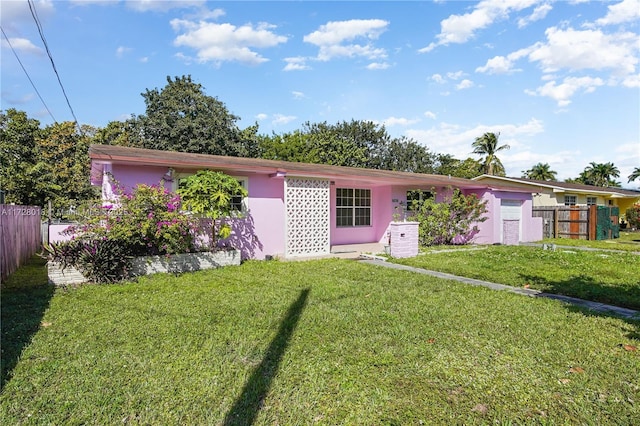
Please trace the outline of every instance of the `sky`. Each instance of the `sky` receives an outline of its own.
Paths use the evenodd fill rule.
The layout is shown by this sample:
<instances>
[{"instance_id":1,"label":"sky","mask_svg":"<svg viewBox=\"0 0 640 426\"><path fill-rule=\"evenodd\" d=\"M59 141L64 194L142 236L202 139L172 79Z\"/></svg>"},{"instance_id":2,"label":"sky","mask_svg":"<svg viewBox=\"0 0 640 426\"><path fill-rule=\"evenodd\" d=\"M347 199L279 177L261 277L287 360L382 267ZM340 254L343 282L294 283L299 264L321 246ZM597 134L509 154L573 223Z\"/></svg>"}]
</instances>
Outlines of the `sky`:
<instances>
[{"instance_id":1,"label":"sky","mask_svg":"<svg viewBox=\"0 0 640 426\"><path fill-rule=\"evenodd\" d=\"M511 147L499 154L508 176L519 177L538 162L548 163L560 180L577 177L590 163L613 162L621 172L618 180L626 188L640 188L640 180L627 184L627 177L640 162L640 0L591 1L575 0L393 1L192 1L4 0L0 3L1 39L1 107L22 110L45 125L77 119L79 123L103 127L111 121L145 113L143 91L166 86L167 78L188 75L203 86L204 93L222 101L242 129L258 122L260 134L281 134L302 128L303 123L363 120L383 124L391 136L412 138L435 153L450 154L459 159L473 157L471 142L486 132L500 133L499 142Z\"/></svg>"}]
</instances>

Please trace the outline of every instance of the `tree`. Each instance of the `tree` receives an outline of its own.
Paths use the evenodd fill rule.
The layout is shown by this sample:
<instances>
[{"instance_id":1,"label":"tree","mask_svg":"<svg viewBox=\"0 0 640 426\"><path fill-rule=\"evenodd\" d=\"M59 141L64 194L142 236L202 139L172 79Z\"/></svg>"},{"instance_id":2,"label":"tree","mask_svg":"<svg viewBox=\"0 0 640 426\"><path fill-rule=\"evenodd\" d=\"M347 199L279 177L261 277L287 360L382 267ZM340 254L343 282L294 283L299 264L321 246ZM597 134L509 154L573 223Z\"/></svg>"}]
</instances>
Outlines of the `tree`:
<instances>
[{"instance_id":1,"label":"tree","mask_svg":"<svg viewBox=\"0 0 640 426\"><path fill-rule=\"evenodd\" d=\"M232 156L252 157L257 155L257 141L254 130L244 134L236 124L238 117L230 113L224 104L216 98L204 94L202 86L192 80L190 75L172 78L167 76L167 85L162 89L147 90L142 94L146 105L146 114L133 117L130 121L130 136L134 145L152 149Z\"/></svg>"},{"instance_id":2,"label":"tree","mask_svg":"<svg viewBox=\"0 0 640 426\"><path fill-rule=\"evenodd\" d=\"M620 176L620 173L618 169L612 162L602 163L591 162L584 170L581 174L579 178L584 184L605 187L620 187L619 183L612 179Z\"/></svg>"},{"instance_id":3,"label":"tree","mask_svg":"<svg viewBox=\"0 0 640 426\"><path fill-rule=\"evenodd\" d=\"M211 248L215 249L218 239L230 237L231 228L226 219L232 216L233 208L231 202L235 196L247 197L247 190L239 183L237 179L221 172L216 172L209 170L201 170L180 182L178 193L181 197L183 207L191 211L202 218L211 220L211 238L210 242Z\"/></svg>"},{"instance_id":4,"label":"tree","mask_svg":"<svg viewBox=\"0 0 640 426\"><path fill-rule=\"evenodd\" d=\"M449 154L438 154L436 157L436 166L434 172L437 174L470 179L482 174L482 165L479 161L469 157L463 161L455 158Z\"/></svg>"},{"instance_id":5,"label":"tree","mask_svg":"<svg viewBox=\"0 0 640 426\"><path fill-rule=\"evenodd\" d=\"M92 133L93 129L85 126L81 134L73 122L56 123L41 130L39 121L27 117L26 113L12 109L0 115L0 186L6 193L6 202L33 205L44 207L51 200L55 208L66 208L78 204L95 196L95 192L90 185L88 148L90 137L87 133Z\"/></svg>"},{"instance_id":6,"label":"tree","mask_svg":"<svg viewBox=\"0 0 640 426\"><path fill-rule=\"evenodd\" d=\"M557 172L550 169L550 165L547 163L538 163L530 169L522 172L523 174L523 178L546 181L556 181Z\"/></svg>"},{"instance_id":7,"label":"tree","mask_svg":"<svg viewBox=\"0 0 640 426\"><path fill-rule=\"evenodd\" d=\"M640 167L636 167L633 171L628 177L628 183L629 183L639 178L640 178Z\"/></svg>"},{"instance_id":8,"label":"tree","mask_svg":"<svg viewBox=\"0 0 640 426\"><path fill-rule=\"evenodd\" d=\"M499 151L510 149L510 145L506 144L500 146L498 143L499 133L486 132L480 137L476 138L472 145L474 149L473 153L478 154L484 157L482 161L482 172L486 174L504 176L505 174L505 170L503 165L497 155Z\"/></svg>"},{"instance_id":9,"label":"tree","mask_svg":"<svg viewBox=\"0 0 640 426\"><path fill-rule=\"evenodd\" d=\"M5 202L29 205L41 205L41 196L35 186L39 183L36 178L37 174L34 168L39 156L37 150L36 141L41 133L40 124L38 120L28 118L26 113L15 109L9 109L0 113L0 189L6 193Z\"/></svg>"}]
</instances>

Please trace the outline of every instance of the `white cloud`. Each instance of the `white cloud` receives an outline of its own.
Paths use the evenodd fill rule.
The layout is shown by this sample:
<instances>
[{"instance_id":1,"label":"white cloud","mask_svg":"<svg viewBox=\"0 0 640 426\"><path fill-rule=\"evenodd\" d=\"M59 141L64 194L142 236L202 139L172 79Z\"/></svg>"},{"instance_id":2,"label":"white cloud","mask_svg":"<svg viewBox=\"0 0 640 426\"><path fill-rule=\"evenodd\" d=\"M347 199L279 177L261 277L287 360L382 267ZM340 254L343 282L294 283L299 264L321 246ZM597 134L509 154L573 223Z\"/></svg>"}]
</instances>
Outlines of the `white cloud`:
<instances>
[{"instance_id":1,"label":"white cloud","mask_svg":"<svg viewBox=\"0 0 640 426\"><path fill-rule=\"evenodd\" d=\"M29 6L27 1L2 1L1 4L0 23L9 37L13 31L17 31L17 24L27 23L33 26L33 18L30 11ZM49 0L34 1L35 9L39 18L43 22L45 22L55 13L53 1Z\"/></svg>"},{"instance_id":2,"label":"white cloud","mask_svg":"<svg viewBox=\"0 0 640 426\"><path fill-rule=\"evenodd\" d=\"M374 62L370 64L365 67L370 70L383 70L389 68L390 66L389 64L385 62L381 63L377 62Z\"/></svg>"},{"instance_id":3,"label":"white cloud","mask_svg":"<svg viewBox=\"0 0 640 426\"><path fill-rule=\"evenodd\" d=\"M303 92L297 91L292 91L291 93L294 99L301 99L305 98L305 94Z\"/></svg>"},{"instance_id":4,"label":"white cloud","mask_svg":"<svg viewBox=\"0 0 640 426\"><path fill-rule=\"evenodd\" d=\"M175 31L185 31L174 39L174 45L189 47L197 51L197 58L200 63L210 62L219 63L226 61L235 61L250 65L256 65L269 60L251 49L258 48L266 48L276 46L287 41L287 37L278 35L271 31L275 27L265 23L261 23L255 26L248 24L238 27L227 23L221 24L201 21L197 22L188 20L172 19L171 25Z\"/></svg>"},{"instance_id":5,"label":"white cloud","mask_svg":"<svg viewBox=\"0 0 640 426\"><path fill-rule=\"evenodd\" d=\"M458 90L462 90L470 88L474 86L474 84L471 80L467 79L465 79L460 82L460 83L456 85L456 89Z\"/></svg>"},{"instance_id":6,"label":"white cloud","mask_svg":"<svg viewBox=\"0 0 640 426\"><path fill-rule=\"evenodd\" d=\"M530 61L540 63L545 73L552 72L565 68L572 70L594 69L598 70L605 69L611 69L623 74L633 73L638 62L637 52L640 48L640 35L628 32L612 34L606 34L599 30L575 30L571 28L565 30L555 27L546 29L547 43L537 43L531 47L528 56Z\"/></svg>"},{"instance_id":7,"label":"white cloud","mask_svg":"<svg viewBox=\"0 0 640 426\"><path fill-rule=\"evenodd\" d=\"M552 10L552 6L548 2L535 8L531 15L525 18L520 18L518 21L518 28L522 28L528 25L529 23L537 21L545 18L548 13Z\"/></svg>"},{"instance_id":8,"label":"white cloud","mask_svg":"<svg viewBox=\"0 0 640 426\"><path fill-rule=\"evenodd\" d=\"M386 58L386 49L376 48L370 43L377 39L386 29L390 22L378 19L362 20L354 20L344 21L332 21L323 25L317 30L303 37L304 41L319 47L319 51L316 59L322 61L327 61L335 58L346 57L350 58L355 57L364 57L370 59ZM350 43L356 40L363 40L365 44L358 44Z\"/></svg>"},{"instance_id":9,"label":"white cloud","mask_svg":"<svg viewBox=\"0 0 640 426\"><path fill-rule=\"evenodd\" d=\"M421 120L417 119L398 118L393 116L383 120L383 124L388 127L395 126L405 126L414 124L419 122Z\"/></svg>"},{"instance_id":10,"label":"white cloud","mask_svg":"<svg viewBox=\"0 0 640 426\"><path fill-rule=\"evenodd\" d=\"M425 117L432 119L436 119L436 114L430 111L426 111L424 114Z\"/></svg>"},{"instance_id":11,"label":"white cloud","mask_svg":"<svg viewBox=\"0 0 640 426\"><path fill-rule=\"evenodd\" d=\"M448 72L447 75L448 78L453 80L457 80L463 77L466 74L462 71L458 71L456 72Z\"/></svg>"},{"instance_id":12,"label":"white cloud","mask_svg":"<svg viewBox=\"0 0 640 426\"><path fill-rule=\"evenodd\" d=\"M472 148L472 142L479 136L487 132L500 132L500 143L508 143L515 146L520 146L524 145L518 140L525 138L544 132L544 127L542 122L532 117L528 122L521 124L478 125L472 128L466 128L455 124L443 123L426 130L414 129L409 129L404 132L407 137L414 139L428 147L435 152L454 155L456 158L463 159L471 156Z\"/></svg>"},{"instance_id":13,"label":"white cloud","mask_svg":"<svg viewBox=\"0 0 640 426\"><path fill-rule=\"evenodd\" d=\"M275 125L284 125L298 118L295 116L287 116L280 114L274 114L272 124Z\"/></svg>"},{"instance_id":14,"label":"white cloud","mask_svg":"<svg viewBox=\"0 0 640 426\"><path fill-rule=\"evenodd\" d=\"M530 7L540 1L538 0L484 0L476 4L472 12L461 15L452 15L441 21L441 32L436 37L437 41L431 43L427 46L419 50L420 53L426 53L441 45L447 45L453 43L464 43L474 37L476 32L491 25L495 21L508 18L510 12L516 12Z\"/></svg>"},{"instance_id":15,"label":"white cloud","mask_svg":"<svg viewBox=\"0 0 640 426\"><path fill-rule=\"evenodd\" d=\"M626 87L633 88L640 88L640 74L634 74L636 75L631 75L626 77L622 82L622 85Z\"/></svg>"},{"instance_id":16,"label":"white cloud","mask_svg":"<svg viewBox=\"0 0 640 426\"><path fill-rule=\"evenodd\" d=\"M521 49L506 56L496 56L488 60L484 66L476 68L476 72L492 74L506 74L521 71L521 69L514 68L515 61L528 54L530 49L527 48Z\"/></svg>"},{"instance_id":17,"label":"white cloud","mask_svg":"<svg viewBox=\"0 0 640 426\"><path fill-rule=\"evenodd\" d=\"M634 21L640 18L640 0L624 0L616 4L608 6L608 11L606 16L595 21L600 25L608 25Z\"/></svg>"},{"instance_id":18,"label":"white cloud","mask_svg":"<svg viewBox=\"0 0 640 426\"><path fill-rule=\"evenodd\" d=\"M555 80L547 82L544 86L538 87L535 91L527 90L524 92L530 95L536 95L549 97L555 100L560 108L569 105L571 102L570 98L581 89L585 93L590 93L594 91L596 87L601 86L604 84L603 80L599 78L585 77L566 77L561 84L557 84Z\"/></svg>"},{"instance_id":19,"label":"white cloud","mask_svg":"<svg viewBox=\"0 0 640 426\"><path fill-rule=\"evenodd\" d=\"M140 12L154 11L157 12L166 12L173 9L180 9L204 6L206 2L203 0L184 0L178 1L156 0L126 0L127 7Z\"/></svg>"},{"instance_id":20,"label":"white cloud","mask_svg":"<svg viewBox=\"0 0 640 426\"><path fill-rule=\"evenodd\" d=\"M44 51L39 47L35 45L29 40L25 38L13 38L9 37L9 43L4 37L1 41L3 47L9 47L9 45L17 52L23 52L32 54L40 56L44 56Z\"/></svg>"},{"instance_id":21,"label":"white cloud","mask_svg":"<svg viewBox=\"0 0 640 426\"><path fill-rule=\"evenodd\" d=\"M431 77L431 79L437 83L442 84L443 84L447 81L439 74L433 74Z\"/></svg>"},{"instance_id":22,"label":"white cloud","mask_svg":"<svg viewBox=\"0 0 640 426\"><path fill-rule=\"evenodd\" d=\"M268 115L263 113L260 113L255 116L255 117L257 120L262 121L266 120L268 117Z\"/></svg>"},{"instance_id":23,"label":"white cloud","mask_svg":"<svg viewBox=\"0 0 640 426\"><path fill-rule=\"evenodd\" d=\"M143 63L147 63L149 62L149 58L150 57L147 56L139 58L139 62Z\"/></svg>"},{"instance_id":24,"label":"white cloud","mask_svg":"<svg viewBox=\"0 0 640 426\"><path fill-rule=\"evenodd\" d=\"M306 64L307 58L301 57L290 57L288 58L284 58L284 60L287 64L283 69L283 71L289 71L308 70L312 68Z\"/></svg>"},{"instance_id":25,"label":"white cloud","mask_svg":"<svg viewBox=\"0 0 640 426\"><path fill-rule=\"evenodd\" d=\"M132 51L133 51L133 49L128 47L123 46L119 46L116 50L116 57L121 58L126 54Z\"/></svg>"}]
</instances>

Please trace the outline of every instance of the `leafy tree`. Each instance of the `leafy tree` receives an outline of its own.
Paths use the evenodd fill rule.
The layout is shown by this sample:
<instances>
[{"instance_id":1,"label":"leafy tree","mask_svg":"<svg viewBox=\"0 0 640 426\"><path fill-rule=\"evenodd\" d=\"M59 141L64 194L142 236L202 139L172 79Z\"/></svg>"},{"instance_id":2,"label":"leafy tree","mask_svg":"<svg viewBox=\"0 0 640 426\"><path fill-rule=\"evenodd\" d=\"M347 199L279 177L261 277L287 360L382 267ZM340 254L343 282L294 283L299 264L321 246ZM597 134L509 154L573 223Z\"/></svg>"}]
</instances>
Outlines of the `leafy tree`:
<instances>
[{"instance_id":1,"label":"leafy tree","mask_svg":"<svg viewBox=\"0 0 640 426\"><path fill-rule=\"evenodd\" d=\"M436 201L435 191L434 196L420 201L413 201L411 209L414 213L413 220L419 221L419 242L421 246L463 244L469 243L478 231L476 223L487 220L485 214L487 210L485 201L480 200L475 194L465 195L458 189L449 189L452 193L444 199Z\"/></svg>"},{"instance_id":2,"label":"leafy tree","mask_svg":"<svg viewBox=\"0 0 640 426\"><path fill-rule=\"evenodd\" d=\"M436 165L434 173L442 175L448 175L456 177L471 179L482 174L482 165L479 161L469 157L464 160L459 160L448 154L438 154L436 157Z\"/></svg>"},{"instance_id":3,"label":"leafy tree","mask_svg":"<svg viewBox=\"0 0 640 426\"><path fill-rule=\"evenodd\" d=\"M612 162L602 163L591 162L583 171L578 179L582 181L582 183L589 185L605 187L620 187L619 183L612 179L620 176L620 173L618 169Z\"/></svg>"},{"instance_id":4,"label":"leafy tree","mask_svg":"<svg viewBox=\"0 0 640 426\"><path fill-rule=\"evenodd\" d=\"M5 202L29 205L42 205L40 192L36 187L39 181L39 172L33 168L38 160L39 155L37 150L36 141L41 133L40 124L38 120L28 118L25 112L14 109L9 109L0 113L0 189L6 192Z\"/></svg>"},{"instance_id":5,"label":"leafy tree","mask_svg":"<svg viewBox=\"0 0 640 426\"><path fill-rule=\"evenodd\" d=\"M636 167L633 171L628 177L628 183L629 183L639 178L640 178L640 167Z\"/></svg>"},{"instance_id":6,"label":"leafy tree","mask_svg":"<svg viewBox=\"0 0 640 426\"><path fill-rule=\"evenodd\" d=\"M418 173L435 173L435 168L436 156L433 154L424 146L411 139L404 137L392 139L383 147L377 161L369 166L382 169Z\"/></svg>"},{"instance_id":7,"label":"leafy tree","mask_svg":"<svg viewBox=\"0 0 640 426\"><path fill-rule=\"evenodd\" d=\"M299 129L291 133L285 133L281 135L274 134L270 136L266 135L259 136L259 145L261 153L261 157L265 159L285 161L298 162L317 163L317 159L312 158L307 147L308 139Z\"/></svg>"},{"instance_id":8,"label":"leafy tree","mask_svg":"<svg viewBox=\"0 0 640 426\"><path fill-rule=\"evenodd\" d=\"M131 127L130 136L134 145L152 149L232 156L253 157L257 155L257 142L254 131L250 130L244 134L235 123L239 118L229 112L224 104L216 98L204 94L202 85L193 81L190 76L172 78L167 76L167 85L162 89L147 90L142 94L146 105L146 114L133 117L129 123Z\"/></svg>"},{"instance_id":9,"label":"leafy tree","mask_svg":"<svg viewBox=\"0 0 640 426\"><path fill-rule=\"evenodd\" d=\"M625 215L627 221L630 227L634 229L640 229L640 204L634 204L632 207L626 210Z\"/></svg>"},{"instance_id":10,"label":"leafy tree","mask_svg":"<svg viewBox=\"0 0 640 426\"><path fill-rule=\"evenodd\" d=\"M500 133L496 133L488 132L479 137L478 136L472 144L473 149L473 153L478 154L484 157L482 161L482 172L486 174L492 175L505 176L505 170L503 164L497 156L497 153L501 151L510 149L509 144L499 145L498 141Z\"/></svg>"},{"instance_id":11,"label":"leafy tree","mask_svg":"<svg viewBox=\"0 0 640 426\"><path fill-rule=\"evenodd\" d=\"M53 202L54 207L67 207L95 197L95 192L91 187L89 179L89 169L88 146L93 129L85 126L81 134L73 122L56 123L41 129L37 120L29 119L25 113L12 109L0 115L0 151L1 155L0 186L7 192L6 202L34 205L44 207L49 200Z\"/></svg>"},{"instance_id":12,"label":"leafy tree","mask_svg":"<svg viewBox=\"0 0 640 426\"><path fill-rule=\"evenodd\" d=\"M408 138L392 138L384 127L369 121L350 120L335 124L306 122L301 130L281 135L262 136L259 143L262 157L268 159L368 168L426 173L433 173L434 156L427 148Z\"/></svg>"},{"instance_id":13,"label":"leafy tree","mask_svg":"<svg viewBox=\"0 0 640 426\"><path fill-rule=\"evenodd\" d=\"M235 196L247 197L247 192L237 179L221 172L216 172L209 170L201 170L181 181L178 192L181 197L183 207L193 212L202 218L211 220L211 238L210 243L213 250L216 246L219 238L228 238L231 233L231 227L225 220L232 215L233 210L231 202Z\"/></svg>"},{"instance_id":14,"label":"leafy tree","mask_svg":"<svg viewBox=\"0 0 640 426\"><path fill-rule=\"evenodd\" d=\"M112 121L108 123L106 127L97 130L93 138L93 143L108 145L129 146L136 146L143 147L138 145L140 141L135 139L132 135L135 130L135 123L132 119L125 121Z\"/></svg>"},{"instance_id":15,"label":"leafy tree","mask_svg":"<svg viewBox=\"0 0 640 426\"><path fill-rule=\"evenodd\" d=\"M546 181L556 181L557 172L550 169L550 165L547 163L538 163L530 169L522 172L523 174L523 178Z\"/></svg>"}]
</instances>

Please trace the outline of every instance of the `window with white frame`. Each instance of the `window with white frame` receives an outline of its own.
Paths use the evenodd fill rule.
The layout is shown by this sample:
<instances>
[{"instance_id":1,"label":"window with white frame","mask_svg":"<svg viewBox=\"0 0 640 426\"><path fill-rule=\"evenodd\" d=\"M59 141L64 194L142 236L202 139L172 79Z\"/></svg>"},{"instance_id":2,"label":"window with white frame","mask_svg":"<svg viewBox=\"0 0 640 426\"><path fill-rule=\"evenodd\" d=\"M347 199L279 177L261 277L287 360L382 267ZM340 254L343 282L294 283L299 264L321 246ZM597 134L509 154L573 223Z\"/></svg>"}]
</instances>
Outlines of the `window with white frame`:
<instances>
[{"instance_id":1,"label":"window with white frame","mask_svg":"<svg viewBox=\"0 0 640 426\"><path fill-rule=\"evenodd\" d=\"M371 189L336 188L336 223L337 227L346 227L371 226Z\"/></svg>"},{"instance_id":2,"label":"window with white frame","mask_svg":"<svg viewBox=\"0 0 640 426\"><path fill-rule=\"evenodd\" d=\"M597 197L589 197L589 196L586 198L587 202L587 206L596 205L597 205Z\"/></svg>"},{"instance_id":3,"label":"window with white frame","mask_svg":"<svg viewBox=\"0 0 640 426\"><path fill-rule=\"evenodd\" d=\"M565 195L564 198L564 205L567 206L573 206L577 204L577 196L575 195Z\"/></svg>"},{"instance_id":4,"label":"window with white frame","mask_svg":"<svg viewBox=\"0 0 640 426\"><path fill-rule=\"evenodd\" d=\"M241 195L237 195L232 197L231 202L231 209L233 212L244 213L248 212L247 197L242 197ZM236 177L237 181L244 189L248 191L248 178L244 177Z\"/></svg>"}]
</instances>

